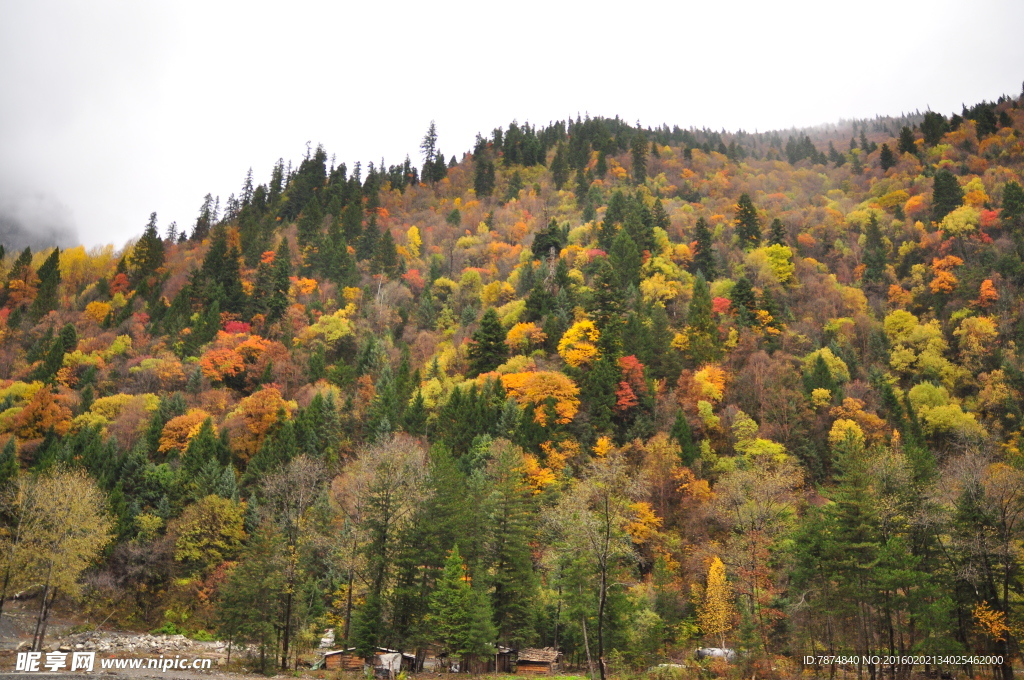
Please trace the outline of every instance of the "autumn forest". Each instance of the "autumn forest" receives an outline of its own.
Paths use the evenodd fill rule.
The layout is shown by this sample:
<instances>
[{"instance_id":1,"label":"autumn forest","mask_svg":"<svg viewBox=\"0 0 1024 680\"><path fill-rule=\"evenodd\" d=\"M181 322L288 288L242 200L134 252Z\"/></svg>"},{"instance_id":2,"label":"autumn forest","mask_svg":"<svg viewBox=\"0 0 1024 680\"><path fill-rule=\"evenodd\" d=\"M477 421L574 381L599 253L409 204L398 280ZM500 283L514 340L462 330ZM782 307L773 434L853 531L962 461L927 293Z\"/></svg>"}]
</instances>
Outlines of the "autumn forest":
<instances>
[{"instance_id":1,"label":"autumn forest","mask_svg":"<svg viewBox=\"0 0 1024 680\"><path fill-rule=\"evenodd\" d=\"M325 630L366 658L380 647L462 661L463 670L501 648L556 648L568 667L603 678L691 660L697 646L736 649L735 661L706 664L700 672L739 677L793 677L807 655L996 655L1003 663L960 670L1012 680L1024 627L1024 97L1002 96L949 115L930 111L761 133L633 126L617 118L579 118L542 125L514 122L478 136L472 150L448 156L431 122L415 160L347 165L312 143L297 160L250 172L226 200L206 195L194 223L162 224L153 212L129 245L0 253L0 626L18 597L37 613L35 648L44 648L50 613L93 626L230 641L263 672L309 664ZM911 667L884 669L908 679Z\"/></svg>"}]
</instances>

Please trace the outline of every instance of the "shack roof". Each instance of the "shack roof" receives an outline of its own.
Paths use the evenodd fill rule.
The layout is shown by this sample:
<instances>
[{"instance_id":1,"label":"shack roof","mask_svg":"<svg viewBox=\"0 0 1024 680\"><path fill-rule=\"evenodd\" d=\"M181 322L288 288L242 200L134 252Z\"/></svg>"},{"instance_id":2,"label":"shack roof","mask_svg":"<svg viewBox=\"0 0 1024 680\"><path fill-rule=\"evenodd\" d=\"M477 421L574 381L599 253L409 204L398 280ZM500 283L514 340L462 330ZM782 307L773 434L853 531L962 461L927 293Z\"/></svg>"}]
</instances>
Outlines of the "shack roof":
<instances>
[{"instance_id":1,"label":"shack roof","mask_svg":"<svg viewBox=\"0 0 1024 680\"><path fill-rule=\"evenodd\" d=\"M522 661L544 663L556 663L561 653L550 647L546 648L528 648L519 650L518 655L518 660Z\"/></svg>"},{"instance_id":2,"label":"shack roof","mask_svg":"<svg viewBox=\"0 0 1024 680\"><path fill-rule=\"evenodd\" d=\"M323 652L324 656L329 656L333 655L354 653L356 650L355 646L345 649L331 650ZM387 648L377 647L375 652L382 653L400 653L396 650ZM415 655L408 653L402 653L403 657L415 659Z\"/></svg>"}]
</instances>

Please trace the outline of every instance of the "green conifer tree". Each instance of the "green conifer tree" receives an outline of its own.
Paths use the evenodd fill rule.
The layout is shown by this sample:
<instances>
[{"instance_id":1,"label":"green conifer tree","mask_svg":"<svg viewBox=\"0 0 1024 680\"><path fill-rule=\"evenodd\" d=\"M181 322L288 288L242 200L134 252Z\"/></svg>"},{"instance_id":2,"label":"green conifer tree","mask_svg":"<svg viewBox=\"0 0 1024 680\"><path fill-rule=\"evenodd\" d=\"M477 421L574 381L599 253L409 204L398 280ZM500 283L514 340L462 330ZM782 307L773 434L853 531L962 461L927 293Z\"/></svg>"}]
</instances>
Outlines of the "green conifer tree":
<instances>
[{"instance_id":1,"label":"green conifer tree","mask_svg":"<svg viewBox=\"0 0 1024 680\"><path fill-rule=\"evenodd\" d=\"M707 222L703 217L698 217L695 230L696 250L692 259L691 272L696 273L701 272L706 280L715 280L718 275L716 259L712 243L712 235Z\"/></svg>"},{"instance_id":2,"label":"green conifer tree","mask_svg":"<svg viewBox=\"0 0 1024 680\"><path fill-rule=\"evenodd\" d=\"M932 111L927 111L924 115L924 119L920 126L925 142L928 146L934 146L940 143L942 137L949 129L947 121L943 115Z\"/></svg>"},{"instance_id":3,"label":"green conifer tree","mask_svg":"<svg viewBox=\"0 0 1024 680\"><path fill-rule=\"evenodd\" d=\"M370 269L372 273L379 274L384 274L390 277L394 277L398 273L400 265L396 246L392 235L389 229L385 228L376 242L370 264Z\"/></svg>"},{"instance_id":4,"label":"green conifer tree","mask_svg":"<svg viewBox=\"0 0 1024 680\"><path fill-rule=\"evenodd\" d=\"M769 245L787 245L787 240L788 234L785 226L780 218L774 218L770 226L769 237L768 239Z\"/></svg>"},{"instance_id":5,"label":"green conifer tree","mask_svg":"<svg viewBox=\"0 0 1024 680\"><path fill-rule=\"evenodd\" d=\"M397 391L392 371L389 364L385 363L380 372L376 385L376 393L371 403L367 421L367 428L373 441L385 441L398 427L400 423L400 405Z\"/></svg>"},{"instance_id":6,"label":"green conifer tree","mask_svg":"<svg viewBox=\"0 0 1024 680\"><path fill-rule=\"evenodd\" d=\"M680 460L683 465L687 467L691 467L700 455L699 448L694 441L691 427L688 420L682 410L677 410L675 420L670 435L680 445Z\"/></svg>"},{"instance_id":7,"label":"green conifer tree","mask_svg":"<svg viewBox=\"0 0 1024 680\"><path fill-rule=\"evenodd\" d=\"M55 247L38 270L39 284L38 290L29 311L29 316L33 321L37 321L50 312L56 309L58 304L58 289L61 279L59 264L60 249Z\"/></svg>"},{"instance_id":8,"label":"green conifer tree","mask_svg":"<svg viewBox=\"0 0 1024 680\"><path fill-rule=\"evenodd\" d=\"M719 358L721 351L721 342L719 336L717 324L713 317L712 301L710 290L702 273L698 272L693 285L693 293L690 304L687 319L686 334L688 341L687 353L695 365L715 361Z\"/></svg>"},{"instance_id":9,"label":"green conifer tree","mask_svg":"<svg viewBox=\"0 0 1024 680\"><path fill-rule=\"evenodd\" d=\"M836 396L839 386L837 382L831 373L822 355L819 353L809 374L805 375L805 389L809 393L818 388L829 390L833 396Z\"/></svg>"},{"instance_id":10,"label":"green conifer tree","mask_svg":"<svg viewBox=\"0 0 1024 680\"><path fill-rule=\"evenodd\" d=\"M323 219L323 214L317 194L313 194L304 207L297 226L297 240L300 250L316 243L321 230Z\"/></svg>"},{"instance_id":11,"label":"green conifer tree","mask_svg":"<svg viewBox=\"0 0 1024 680\"><path fill-rule=\"evenodd\" d=\"M865 232L866 240L863 260L865 267L863 278L867 283L878 283L884 280L887 261L886 251L876 216L872 213Z\"/></svg>"},{"instance_id":12,"label":"green conifer tree","mask_svg":"<svg viewBox=\"0 0 1024 680\"><path fill-rule=\"evenodd\" d=\"M267 302L268 320L274 321L282 317L289 304L288 294L291 287L291 265L290 261L291 257L290 249L286 238L282 238L275 253L271 278L271 291Z\"/></svg>"},{"instance_id":13,"label":"green conifer tree","mask_svg":"<svg viewBox=\"0 0 1024 680\"><path fill-rule=\"evenodd\" d=\"M477 197L482 198L490 196L494 190L496 182L495 165L492 159L484 152L478 156L474 155L474 189Z\"/></svg>"},{"instance_id":14,"label":"green conifer tree","mask_svg":"<svg viewBox=\"0 0 1024 680\"><path fill-rule=\"evenodd\" d=\"M898 150L900 154L908 153L911 154L916 154L916 147L914 135L911 129L907 126L903 126L901 129L898 140Z\"/></svg>"},{"instance_id":15,"label":"green conifer tree","mask_svg":"<svg viewBox=\"0 0 1024 680\"><path fill-rule=\"evenodd\" d=\"M0 452L0 493L6 493L10 484L17 476L19 472L19 462L17 456L16 437L10 436Z\"/></svg>"},{"instance_id":16,"label":"green conifer tree","mask_svg":"<svg viewBox=\"0 0 1024 680\"><path fill-rule=\"evenodd\" d=\"M643 132L639 132L633 136L630 148L632 159L632 177L635 184L640 185L647 181L647 165L649 149L649 144Z\"/></svg>"},{"instance_id":17,"label":"green conifer tree","mask_svg":"<svg viewBox=\"0 0 1024 680\"><path fill-rule=\"evenodd\" d=\"M426 428L428 415L425 400L421 390L417 390L416 394L405 410L403 418L403 429L410 434L416 436L422 436L426 435Z\"/></svg>"},{"instance_id":18,"label":"green conifer tree","mask_svg":"<svg viewBox=\"0 0 1024 680\"><path fill-rule=\"evenodd\" d=\"M473 333L472 343L467 350L467 357L469 361L469 368L466 377L474 377L482 373L493 371L505 361L508 355L508 348L505 344L506 332L494 307L487 309L481 320L479 329Z\"/></svg>"},{"instance_id":19,"label":"green conifer tree","mask_svg":"<svg viewBox=\"0 0 1024 680\"><path fill-rule=\"evenodd\" d=\"M614 268L621 286L626 287L631 285L638 286L640 281L640 270L642 263L641 257L636 243L625 230L620 230L613 243L608 259Z\"/></svg>"},{"instance_id":20,"label":"green conifer tree","mask_svg":"<svg viewBox=\"0 0 1024 680\"><path fill-rule=\"evenodd\" d=\"M349 202L342 211L341 221L342 233L347 243L354 244L358 242L362 235L363 227L363 210L361 198L360 199Z\"/></svg>"},{"instance_id":21,"label":"green conifer tree","mask_svg":"<svg viewBox=\"0 0 1024 680\"><path fill-rule=\"evenodd\" d=\"M756 248L760 245L761 237L761 226L757 211L749 195L745 193L740 196L737 204L735 220L736 232L742 246L746 249Z\"/></svg>"},{"instance_id":22,"label":"green conifer tree","mask_svg":"<svg viewBox=\"0 0 1024 680\"><path fill-rule=\"evenodd\" d=\"M36 372L36 377L45 382L52 382L63 364L63 357L67 352L71 352L77 348L78 340L76 329L73 324L67 323L62 328L60 332L51 345L45 356L42 364Z\"/></svg>"},{"instance_id":23,"label":"green conifer tree","mask_svg":"<svg viewBox=\"0 0 1024 680\"><path fill-rule=\"evenodd\" d=\"M881 147L880 158L880 165L883 171L883 172L895 166L897 162L895 156L887 144L883 143Z\"/></svg>"},{"instance_id":24,"label":"green conifer tree","mask_svg":"<svg viewBox=\"0 0 1024 680\"><path fill-rule=\"evenodd\" d=\"M737 281L730 295L731 304L737 315L737 323L741 326L749 327L754 325L756 318L755 313L757 309L755 294L750 280L745 276L741 276Z\"/></svg>"},{"instance_id":25,"label":"green conifer tree","mask_svg":"<svg viewBox=\"0 0 1024 680\"><path fill-rule=\"evenodd\" d=\"M944 168L935 173L933 184L932 209L932 219L939 224L945 216L962 205L964 193L955 176Z\"/></svg>"},{"instance_id":26,"label":"green conifer tree","mask_svg":"<svg viewBox=\"0 0 1024 680\"><path fill-rule=\"evenodd\" d=\"M557 190L561 190L568 180L570 170L563 143L559 143L556 148L556 152L551 164L550 169L553 181Z\"/></svg>"},{"instance_id":27,"label":"green conifer tree","mask_svg":"<svg viewBox=\"0 0 1024 680\"><path fill-rule=\"evenodd\" d=\"M1019 228L1024 220L1024 188L1016 181L1010 180L1004 185L1003 194L1003 198L1000 216L1003 220L1013 228Z\"/></svg>"},{"instance_id":28,"label":"green conifer tree","mask_svg":"<svg viewBox=\"0 0 1024 680\"><path fill-rule=\"evenodd\" d=\"M492 591L491 600L498 640L505 645L519 647L534 642L536 626L536 601L538 582L534 572L531 547L536 535L536 510L532 491L524 481L522 454L508 443L498 447L488 468L486 477L490 491L486 504L490 538L486 556Z\"/></svg>"},{"instance_id":29,"label":"green conifer tree","mask_svg":"<svg viewBox=\"0 0 1024 680\"><path fill-rule=\"evenodd\" d=\"M142 236L132 249L131 257L132 283L137 285L147 277L155 274L159 268L163 266L165 257L164 244L157 231L157 214L152 212Z\"/></svg>"},{"instance_id":30,"label":"green conifer tree","mask_svg":"<svg viewBox=\"0 0 1024 680\"><path fill-rule=\"evenodd\" d=\"M457 544L444 562L444 569L430 598L430 610L428 621L434 637L439 641L443 651L452 656L462 658L491 653L493 649L492 644L496 635L491 618L489 603L470 583Z\"/></svg>"},{"instance_id":31,"label":"green conifer tree","mask_svg":"<svg viewBox=\"0 0 1024 680\"><path fill-rule=\"evenodd\" d=\"M655 200L652 211L653 215L654 225L662 229L667 231L671 224L671 220L664 206L660 197Z\"/></svg>"}]
</instances>

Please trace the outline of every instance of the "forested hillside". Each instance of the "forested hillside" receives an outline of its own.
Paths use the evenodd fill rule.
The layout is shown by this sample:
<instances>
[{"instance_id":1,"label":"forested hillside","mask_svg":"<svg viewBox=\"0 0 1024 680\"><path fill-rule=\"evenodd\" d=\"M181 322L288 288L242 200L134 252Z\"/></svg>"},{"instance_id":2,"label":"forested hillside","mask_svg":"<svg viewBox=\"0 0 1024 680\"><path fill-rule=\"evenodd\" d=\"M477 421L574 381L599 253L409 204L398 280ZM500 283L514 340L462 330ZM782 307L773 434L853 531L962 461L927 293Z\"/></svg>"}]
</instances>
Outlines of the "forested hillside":
<instances>
[{"instance_id":1,"label":"forested hillside","mask_svg":"<svg viewBox=\"0 0 1024 680\"><path fill-rule=\"evenodd\" d=\"M163 227L154 214L130 246L6 253L0 295L0 579L4 596L34 594L42 618L53 607L123 628L177 632L253 645L267 667L306 658L326 627L368 656L376 646L470 657L491 654L495 646L556 647L580 668L615 674L689 656L697 645L736 647L744 674L787 677L806 653L1002 654L1007 680L1024 630L1024 453L1024 308L1024 110L1005 96L948 117L934 112L758 134L630 126L616 117L508 126L482 136L462 157L442 155L433 123L422 142L423 164L337 165L324 148L310 148L298 164L277 162L264 184L250 171L238 194L223 202L207 195L195 224Z\"/></svg>"}]
</instances>

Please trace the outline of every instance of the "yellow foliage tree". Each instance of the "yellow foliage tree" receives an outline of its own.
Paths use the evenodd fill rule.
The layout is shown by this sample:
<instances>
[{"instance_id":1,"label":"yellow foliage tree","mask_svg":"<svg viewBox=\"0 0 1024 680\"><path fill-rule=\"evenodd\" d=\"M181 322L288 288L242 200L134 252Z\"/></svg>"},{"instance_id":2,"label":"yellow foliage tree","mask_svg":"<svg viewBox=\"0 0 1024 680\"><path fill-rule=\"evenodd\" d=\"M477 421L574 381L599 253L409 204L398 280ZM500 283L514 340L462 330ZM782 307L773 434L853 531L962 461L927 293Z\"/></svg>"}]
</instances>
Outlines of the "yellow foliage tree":
<instances>
[{"instance_id":1,"label":"yellow foliage tree","mask_svg":"<svg viewBox=\"0 0 1024 680\"><path fill-rule=\"evenodd\" d=\"M979 628L989 637L996 641L1005 641L1007 635L1010 631L1009 627L1006 622L1006 617L1004 612L993 610L986 600L976 605L972 613L975 620Z\"/></svg>"},{"instance_id":2,"label":"yellow foliage tree","mask_svg":"<svg viewBox=\"0 0 1024 680\"><path fill-rule=\"evenodd\" d=\"M695 384L699 391L701 396L708 401L713 402L718 402L722 400L724 392L727 375L723 369L714 364L706 364L692 376Z\"/></svg>"},{"instance_id":3,"label":"yellow foliage tree","mask_svg":"<svg viewBox=\"0 0 1024 680\"><path fill-rule=\"evenodd\" d=\"M706 586L698 608L698 622L703 633L708 636L716 637L720 647L725 648L725 634L732 629L734 614L732 590L727 580L725 565L719 557L714 556L708 570Z\"/></svg>"},{"instance_id":4,"label":"yellow foliage tree","mask_svg":"<svg viewBox=\"0 0 1024 680\"><path fill-rule=\"evenodd\" d=\"M558 349L559 354L568 365L575 367L588 366L599 358L600 352L596 344L601 334L590 319L581 319L572 325L559 342Z\"/></svg>"},{"instance_id":5,"label":"yellow foliage tree","mask_svg":"<svg viewBox=\"0 0 1024 680\"><path fill-rule=\"evenodd\" d=\"M532 322L521 322L514 325L508 332L506 336L505 342L512 350L520 352L526 351L543 343L548 338L538 325Z\"/></svg>"},{"instance_id":6,"label":"yellow foliage tree","mask_svg":"<svg viewBox=\"0 0 1024 680\"><path fill-rule=\"evenodd\" d=\"M968 368L978 368L980 360L994 350L998 337L998 328L995 318L987 316L976 316L964 318L959 327L953 334L959 339L959 346L963 362Z\"/></svg>"},{"instance_id":7,"label":"yellow foliage tree","mask_svg":"<svg viewBox=\"0 0 1024 680\"><path fill-rule=\"evenodd\" d=\"M98 323L102 323L113 309L109 303L101 301L93 301L88 304L84 311L85 316Z\"/></svg>"},{"instance_id":8,"label":"yellow foliage tree","mask_svg":"<svg viewBox=\"0 0 1024 680\"><path fill-rule=\"evenodd\" d=\"M406 236L406 248L409 255L410 259L415 259L419 257L421 251L422 241L418 227L414 225L408 229Z\"/></svg>"}]
</instances>

